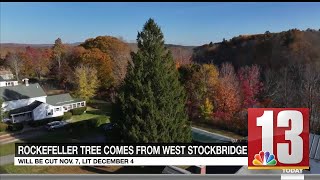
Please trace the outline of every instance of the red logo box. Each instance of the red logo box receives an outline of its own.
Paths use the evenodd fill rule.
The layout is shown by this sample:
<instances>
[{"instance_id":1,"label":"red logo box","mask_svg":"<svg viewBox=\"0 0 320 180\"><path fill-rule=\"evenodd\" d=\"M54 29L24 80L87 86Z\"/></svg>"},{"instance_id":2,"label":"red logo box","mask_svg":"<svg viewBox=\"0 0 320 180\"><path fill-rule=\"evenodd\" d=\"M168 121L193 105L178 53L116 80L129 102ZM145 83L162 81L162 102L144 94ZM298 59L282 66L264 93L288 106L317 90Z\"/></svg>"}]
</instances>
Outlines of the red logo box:
<instances>
[{"instance_id":1,"label":"red logo box","mask_svg":"<svg viewBox=\"0 0 320 180\"><path fill-rule=\"evenodd\" d=\"M248 108L248 169L309 169L309 108Z\"/></svg>"}]
</instances>

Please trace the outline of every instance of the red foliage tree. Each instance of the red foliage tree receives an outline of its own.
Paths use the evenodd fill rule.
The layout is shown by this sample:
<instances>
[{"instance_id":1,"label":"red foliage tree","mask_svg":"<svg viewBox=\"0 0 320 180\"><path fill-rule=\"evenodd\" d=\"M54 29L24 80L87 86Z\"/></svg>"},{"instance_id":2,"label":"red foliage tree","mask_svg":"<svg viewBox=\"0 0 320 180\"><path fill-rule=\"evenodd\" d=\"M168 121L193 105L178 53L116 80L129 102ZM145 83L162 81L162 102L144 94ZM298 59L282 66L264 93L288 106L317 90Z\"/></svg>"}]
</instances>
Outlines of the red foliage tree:
<instances>
[{"instance_id":1,"label":"red foliage tree","mask_svg":"<svg viewBox=\"0 0 320 180\"><path fill-rule=\"evenodd\" d=\"M238 72L238 76L240 83L241 92L242 104L242 108L246 108L253 107L258 101L257 97L261 91L262 89L262 83L260 80L260 68L256 65L252 65L252 66L248 67L250 66L241 67Z\"/></svg>"}]
</instances>

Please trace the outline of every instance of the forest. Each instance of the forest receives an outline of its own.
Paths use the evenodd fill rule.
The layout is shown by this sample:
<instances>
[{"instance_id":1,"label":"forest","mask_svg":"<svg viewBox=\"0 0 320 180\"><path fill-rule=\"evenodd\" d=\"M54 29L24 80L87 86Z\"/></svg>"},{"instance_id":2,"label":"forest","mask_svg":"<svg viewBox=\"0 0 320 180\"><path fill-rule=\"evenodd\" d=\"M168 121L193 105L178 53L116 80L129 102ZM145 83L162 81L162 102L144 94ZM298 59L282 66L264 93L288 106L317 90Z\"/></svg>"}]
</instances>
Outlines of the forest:
<instances>
[{"instance_id":1,"label":"forest","mask_svg":"<svg viewBox=\"0 0 320 180\"><path fill-rule=\"evenodd\" d=\"M250 35L242 35L217 43L210 43L197 47L161 44L155 48L163 49L172 57L174 64L172 71L177 71L176 75L186 95L184 103L186 113L191 124L198 124L226 130L245 136L247 135L247 108L256 107L303 107L310 108L310 127L313 132L320 132L320 30L308 29L304 31L296 29L275 33L265 32L264 34ZM130 72L130 67L137 66L138 60L133 59L144 58L143 41L135 43L128 43L120 38L109 36L98 36L77 44L66 44L59 38L55 40L53 45L34 46L30 45L20 46L16 44L1 44L1 57L0 64L2 68L9 68L19 81L26 77L34 82L38 82L46 89L59 89L88 100L93 98L116 102L120 94L124 91L123 98L127 92L122 88L137 88L122 85L126 82L127 73L140 73L145 71ZM147 74L158 70L171 76L170 72L163 70L160 64L145 73ZM137 78L132 74L130 78ZM158 31L157 28L151 30ZM129 103L124 100L123 103Z\"/></svg>"}]
</instances>

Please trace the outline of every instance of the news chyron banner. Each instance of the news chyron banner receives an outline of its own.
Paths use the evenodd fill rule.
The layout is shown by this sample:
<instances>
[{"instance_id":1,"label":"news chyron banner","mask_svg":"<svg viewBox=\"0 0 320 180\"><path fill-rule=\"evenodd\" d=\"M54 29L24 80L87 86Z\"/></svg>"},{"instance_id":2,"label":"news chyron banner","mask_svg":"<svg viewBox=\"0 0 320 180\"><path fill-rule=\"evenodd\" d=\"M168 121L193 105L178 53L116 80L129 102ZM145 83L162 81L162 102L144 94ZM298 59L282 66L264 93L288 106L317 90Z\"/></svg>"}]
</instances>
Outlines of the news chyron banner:
<instances>
[{"instance_id":1,"label":"news chyron banner","mask_svg":"<svg viewBox=\"0 0 320 180\"><path fill-rule=\"evenodd\" d=\"M34 165L39 166L43 165L48 166L52 165L89 166L110 166L114 165L135 166L148 166L171 165L242 165L247 165L247 144L236 143L232 143L196 144L198 143L182 144L177 143L171 144L154 143L142 144L102 144L80 143L71 144L53 143L53 144L16 143L15 152L14 164L26 166L27 165L33 166Z\"/></svg>"},{"instance_id":2,"label":"news chyron banner","mask_svg":"<svg viewBox=\"0 0 320 180\"><path fill-rule=\"evenodd\" d=\"M250 108L248 111L248 169L309 169L309 109L305 108Z\"/></svg>"}]
</instances>

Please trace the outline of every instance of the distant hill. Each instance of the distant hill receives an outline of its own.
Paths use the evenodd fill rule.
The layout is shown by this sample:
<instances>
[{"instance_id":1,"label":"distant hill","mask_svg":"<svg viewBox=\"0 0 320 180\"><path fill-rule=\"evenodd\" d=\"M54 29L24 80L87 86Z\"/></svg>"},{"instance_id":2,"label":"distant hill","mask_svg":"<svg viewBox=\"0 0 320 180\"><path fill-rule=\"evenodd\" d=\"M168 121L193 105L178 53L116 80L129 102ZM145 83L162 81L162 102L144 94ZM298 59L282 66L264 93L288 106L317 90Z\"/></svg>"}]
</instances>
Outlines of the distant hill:
<instances>
[{"instance_id":1,"label":"distant hill","mask_svg":"<svg viewBox=\"0 0 320 180\"><path fill-rule=\"evenodd\" d=\"M295 63L301 64L310 63L320 63L320 31L309 29L305 31L301 31L296 29L291 30L278 33L272 33L266 32L265 34L245 35L241 35L225 41L217 43L210 43L195 48L192 58L193 62L204 63L213 63L219 65L224 62L232 62L236 68L245 65L257 64L265 68L278 68Z\"/></svg>"},{"instance_id":2,"label":"distant hill","mask_svg":"<svg viewBox=\"0 0 320 180\"><path fill-rule=\"evenodd\" d=\"M0 50L1 56L2 58L6 56L7 53L11 51L22 52L24 51L26 47L41 48L50 48L54 45L52 44L28 44L10 43L1 43L0 46ZM185 61L186 58L189 62L193 52L193 48L195 48L195 46L185 46L170 44L165 45L171 50L175 59L182 59L179 61ZM128 43L128 44L132 51L136 52L137 50L137 44L135 43ZM75 46L79 45L83 42L78 42L74 43L68 44L66 45Z\"/></svg>"}]
</instances>

